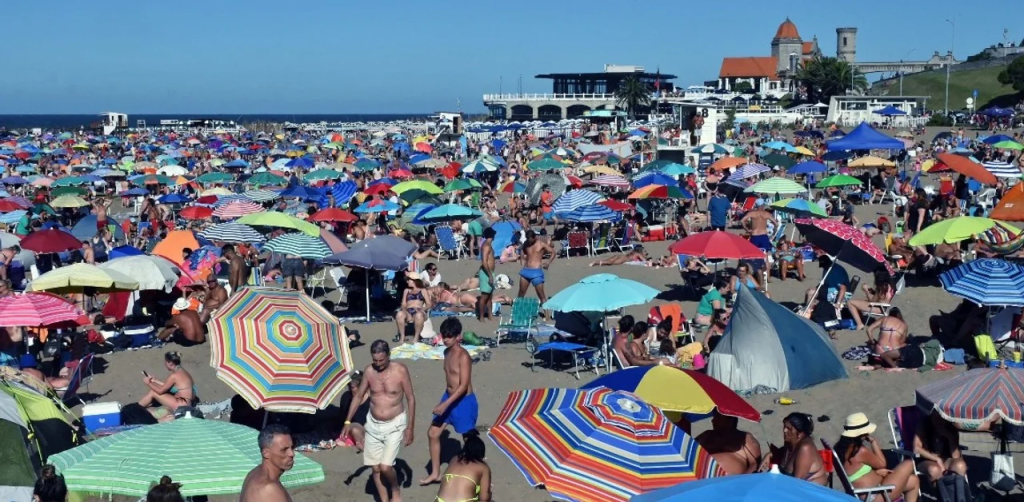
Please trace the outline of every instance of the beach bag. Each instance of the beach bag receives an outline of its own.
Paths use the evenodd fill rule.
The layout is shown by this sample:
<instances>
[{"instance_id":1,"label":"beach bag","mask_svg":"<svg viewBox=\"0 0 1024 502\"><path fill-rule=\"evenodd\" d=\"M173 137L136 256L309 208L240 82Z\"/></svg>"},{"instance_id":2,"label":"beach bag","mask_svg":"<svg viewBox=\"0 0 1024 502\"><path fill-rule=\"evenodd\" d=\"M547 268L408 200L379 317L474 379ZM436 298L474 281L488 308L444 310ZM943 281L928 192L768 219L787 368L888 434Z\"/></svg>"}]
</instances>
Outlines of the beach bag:
<instances>
[{"instance_id":1,"label":"beach bag","mask_svg":"<svg viewBox=\"0 0 1024 502\"><path fill-rule=\"evenodd\" d=\"M42 356L46 358L53 358L61 353L62 343L62 337L55 333L50 336L48 336L46 342L45 342L41 351Z\"/></svg>"},{"instance_id":2,"label":"beach bag","mask_svg":"<svg viewBox=\"0 0 1024 502\"><path fill-rule=\"evenodd\" d=\"M1013 489L1016 485L1015 476L1015 471L1012 457L1010 454L998 453L992 453L992 467L990 483L993 488L1000 491L1008 491Z\"/></svg>"},{"instance_id":3,"label":"beach bag","mask_svg":"<svg viewBox=\"0 0 1024 502\"><path fill-rule=\"evenodd\" d=\"M986 334L979 334L974 337L974 341L977 354L979 358L985 361L990 361L998 359L998 354L991 337Z\"/></svg>"},{"instance_id":4,"label":"beach bag","mask_svg":"<svg viewBox=\"0 0 1024 502\"><path fill-rule=\"evenodd\" d=\"M950 473L942 476L937 483L938 499L941 502L973 502L973 497L968 484L966 478L954 473ZM993 471L993 478L995 475L995 471Z\"/></svg>"}]
</instances>

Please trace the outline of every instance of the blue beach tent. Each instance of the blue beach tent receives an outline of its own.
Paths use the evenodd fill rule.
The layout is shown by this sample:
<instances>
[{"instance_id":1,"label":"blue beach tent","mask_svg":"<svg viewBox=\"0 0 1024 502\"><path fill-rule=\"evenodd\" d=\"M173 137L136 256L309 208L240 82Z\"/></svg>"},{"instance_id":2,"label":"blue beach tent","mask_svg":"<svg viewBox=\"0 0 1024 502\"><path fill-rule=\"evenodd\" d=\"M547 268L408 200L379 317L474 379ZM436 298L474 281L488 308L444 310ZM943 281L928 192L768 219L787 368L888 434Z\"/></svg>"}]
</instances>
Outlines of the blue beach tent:
<instances>
[{"instance_id":1,"label":"blue beach tent","mask_svg":"<svg viewBox=\"0 0 1024 502\"><path fill-rule=\"evenodd\" d=\"M750 391L759 386L779 392L805 388L833 380L848 378L847 373L830 339L822 328L750 288L740 287L732 315L723 337L710 356L707 374L736 391Z\"/></svg>"},{"instance_id":2,"label":"blue beach tent","mask_svg":"<svg viewBox=\"0 0 1024 502\"><path fill-rule=\"evenodd\" d=\"M879 149L902 150L906 147L901 140L890 137L876 130L864 121L853 130L841 138L828 141L826 142L828 151L846 150L868 150Z\"/></svg>"}]
</instances>

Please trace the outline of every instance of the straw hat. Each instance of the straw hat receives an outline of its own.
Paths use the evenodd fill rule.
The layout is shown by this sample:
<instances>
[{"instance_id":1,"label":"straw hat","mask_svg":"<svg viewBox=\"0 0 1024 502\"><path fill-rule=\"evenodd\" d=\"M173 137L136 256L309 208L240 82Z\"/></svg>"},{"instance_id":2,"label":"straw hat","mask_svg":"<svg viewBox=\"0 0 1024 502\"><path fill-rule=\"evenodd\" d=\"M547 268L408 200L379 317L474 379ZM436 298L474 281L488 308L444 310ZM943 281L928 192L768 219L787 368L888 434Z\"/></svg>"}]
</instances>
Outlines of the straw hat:
<instances>
[{"instance_id":1,"label":"straw hat","mask_svg":"<svg viewBox=\"0 0 1024 502\"><path fill-rule=\"evenodd\" d=\"M872 434L877 428L876 424L871 423L865 414L859 412L850 415L845 418L842 436L850 438L855 438L863 435Z\"/></svg>"},{"instance_id":2,"label":"straw hat","mask_svg":"<svg viewBox=\"0 0 1024 502\"><path fill-rule=\"evenodd\" d=\"M190 305L189 301L185 297L180 297L174 301L173 308L180 311L189 309Z\"/></svg>"}]
</instances>

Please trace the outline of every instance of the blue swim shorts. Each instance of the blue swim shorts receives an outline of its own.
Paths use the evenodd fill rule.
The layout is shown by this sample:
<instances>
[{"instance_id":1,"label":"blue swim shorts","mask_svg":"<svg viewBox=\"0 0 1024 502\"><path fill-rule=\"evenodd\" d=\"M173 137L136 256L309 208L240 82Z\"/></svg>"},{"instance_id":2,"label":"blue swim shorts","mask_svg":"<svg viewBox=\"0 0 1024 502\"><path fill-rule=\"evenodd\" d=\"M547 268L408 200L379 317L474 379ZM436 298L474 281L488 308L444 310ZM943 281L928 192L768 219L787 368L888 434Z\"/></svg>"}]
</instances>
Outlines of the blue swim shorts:
<instances>
[{"instance_id":1,"label":"blue swim shorts","mask_svg":"<svg viewBox=\"0 0 1024 502\"><path fill-rule=\"evenodd\" d=\"M534 286L545 283L544 269L540 268L522 268L519 273L523 279L528 281Z\"/></svg>"},{"instance_id":2,"label":"blue swim shorts","mask_svg":"<svg viewBox=\"0 0 1024 502\"><path fill-rule=\"evenodd\" d=\"M767 235L755 235L750 238L750 242L759 248L765 251L770 251L773 247L771 240Z\"/></svg>"},{"instance_id":3,"label":"blue swim shorts","mask_svg":"<svg viewBox=\"0 0 1024 502\"><path fill-rule=\"evenodd\" d=\"M432 425L441 426L445 424L450 424L457 433L464 434L475 429L479 411L478 401L475 394L468 394L450 405L445 412L441 415L433 417ZM446 391L443 395L440 402L443 402L448 399L449 393Z\"/></svg>"}]
</instances>

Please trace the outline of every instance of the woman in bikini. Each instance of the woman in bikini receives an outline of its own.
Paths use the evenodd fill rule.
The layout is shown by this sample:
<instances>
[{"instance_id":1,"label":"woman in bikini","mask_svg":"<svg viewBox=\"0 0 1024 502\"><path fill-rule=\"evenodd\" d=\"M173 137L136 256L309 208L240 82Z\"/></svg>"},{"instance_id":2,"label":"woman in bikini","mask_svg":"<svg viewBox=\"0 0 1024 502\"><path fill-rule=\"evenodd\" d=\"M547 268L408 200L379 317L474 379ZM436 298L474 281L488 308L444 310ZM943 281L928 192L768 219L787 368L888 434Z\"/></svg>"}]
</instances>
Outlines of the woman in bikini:
<instances>
[{"instance_id":1,"label":"woman in bikini","mask_svg":"<svg viewBox=\"0 0 1024 502\"><path fill-rule=\"evenodd\" d=\"M451 460L443 477L434 502L483 502L491 500L491 471L485 460L485 445L480 437L479 432L474 429L463 435L464 443L461 451Z\"/></svg>"},{"instance_id":2,"label":"woman in bikini","mask_svg":"<svg viewBox=\"0 0 1024 502\"><path fill-rule=\"evenodd\" d=\"M902 316L900 309L894 306L887 316L882 317L867 327L866 332L868 340L868 345L872 347L875 355L879 355L891 351L897 351L906 345L908 331L908 327ZM878 333L877 340L872 337L872 333L877 329Z\"/></svg>"},{"instance_id":3,"label":"woman in bikini","mask_svg":"<svg viewBox=\"0 0 1024 502\"><path fill-rule=\"evenodd\" d=\"M855 413L846 418L843 435L834 446L834 450L843 462L843 467L854 488L870 488L887 485L894 486L887 499L896 500L901 497L907 502L917 502L919 494L920 481L915 472L914 461L910 459L904 460L891 470L886 469L886 458L876 439L871 434L876 430L876 425L871 423L863 413Z\"/></svg>"},{"instance_id":4,"label":"woman in bikini","mask_svg":"<svg viewBox=\"0 0 1024 502\"><path fill-rule=\"evenodd\" d=\"M711 353L724 334L731 315L730 311L723 309L718 309L713 312L712 322L708 329L702 342L705 353Z\"/></svg>"},{"instance_id":5,"label":"woman in bikini","mask_svg":"<svg viewBox=\"0 0 1024 502\"><path fill-rule=\"evenodd\" d=\"M864 329L861 313L882 313L881 307L870 305L873 303L890 303L895 294L895 289L892 283L891 277L885 269L874 272L874 286L870 287L865 284L861 286L867 299L852 299L847 302L847 307L856 325L857 330Z\"/></svg>"},{"instance_id":6,"label":"woman in bikini","mask_svg":"<svg viewBox=\"0 0 1024 502\"><path fill-rule=\"evenodd\" d=\"M754 289L758 291L764 291L761 285L755 275L751 273L751 268L749 264L745 263L740 263L736 271L736 275L731 278L730 285L730 291L732 294L736 294L740 286L746 286Z\"/></svg>"},{"instance_id":7,"label":"woman in bikini","mask_svg":"<svg viewBox=\"0 0 1024 502\"><path fill-rule=\"evenodd\" d=\"M479 297L471 293L457 290L446 283L441 282L437 286L427 289L433 304L443 306L444 309L459 312L475 312ZM512 299L505 295L494 295L491 300L497 303L508 304L512 304ZM479 286L478 279L473 279L477 281L477 286Z\"/></svg>"},{"instance_id":8,"label":"woman in bikini","mask_svg":"<svg viewBox=\"0 0 1024 502\"><path fill-rule=\"evenodd\" d=\"M197 400L197 395L193 378L181 365L181 354L174 351L165 353L165 367L170 374L166 380L162 382L154 378L143 371L144 375L143 381L150 391L137 403L146 409L156 403L172 413L182 406L193 406ZM162 421L173 420L173 415L157 417Z\"/></svg>"},{"instance_id":9,"label":"woman in bikini","mask_svg":"<svg viewBox=\"0 0 1024 502\"><path fill-rule=\"evenodd\" d=\"M761 471L766 472L770 470L772 464L777 464L780 471L785 474L799 479L820 485L825 487L828 476L822 458L817 449L813 436L813 422L810 416L802 413L792 413L783 419L783 435L784 443L781 449L770 444L770 453L766 455L761 464Z\"/></svg>"},{"instance_id":10,"label":"woman in bikini","mask_svg":"<svg viewBox=\"0 0 1024 502\"><path fill-rule=\"evenodd\" d=\"M410 343L404 335L406 323L414 323L414 334L413 343L417 340L425 322L430 308L430 298L425 290L423 280L407 278L407 288L403 293L401 307L395 315L395 320L398 330L398 334L395 341L402 340L403 343Z\"/></svg>"}]
</instances>

